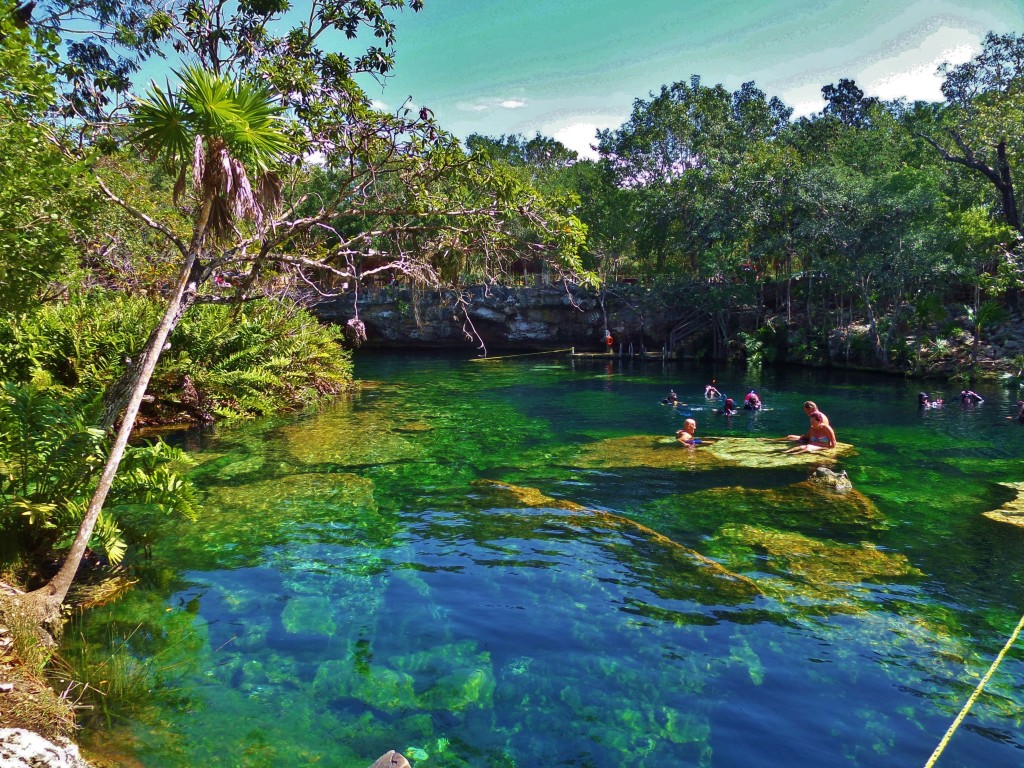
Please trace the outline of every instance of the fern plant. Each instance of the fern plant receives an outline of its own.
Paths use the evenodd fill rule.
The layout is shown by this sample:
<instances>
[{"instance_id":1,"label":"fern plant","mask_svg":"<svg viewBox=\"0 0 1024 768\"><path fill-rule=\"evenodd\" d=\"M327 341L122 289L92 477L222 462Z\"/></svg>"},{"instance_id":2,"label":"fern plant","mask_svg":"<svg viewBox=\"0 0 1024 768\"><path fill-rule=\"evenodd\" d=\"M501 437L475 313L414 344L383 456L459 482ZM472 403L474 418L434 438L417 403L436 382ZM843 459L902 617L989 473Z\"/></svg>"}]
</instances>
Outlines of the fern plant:
<instances>
[{"instance_id":1,"label":"fern plant","mask_svg":"<svg viewBox=\"0 0 1024 768\"><path fill-rule=\"evenodd\" d=\"M149 389L156 402L148 411L168 420L203 420L267 414L311 405L352 386L351 354L342 347L343 333L338 327L322 325L309 313L293 303L267 300L248 303L236 310L219 304L194 306L171 338L171 349L165 353ZM13 323L0 324L0 380L52 383L98 393L120 375L125 361L146 341L139 330L152 326L157 308L146 299L110 291L94 290L63 303L45 306Z\"/></svg>"},{"instance_id":2,"label":"fern plant","mask_svg":"<svg viewBox=\"0 0 1024 768\"><path fill-rule=\"evenodd\" d=\"M56 390L8 383L0 386L0 536L13 552L22 549L39 556L70 544L85 512L88 496L105 457L106 437L103 431L92 427L98 403L59 394ZM97 524L91 544L113 564L120 562L127 548L118 517L119 509L140 504L164 514L175 513L191 517L196 513L193 487L177 473L192 463L185 454L162 443L129 448L125 461L125 472L116 479L108 509Z\"/></svg>"}]
</instances>

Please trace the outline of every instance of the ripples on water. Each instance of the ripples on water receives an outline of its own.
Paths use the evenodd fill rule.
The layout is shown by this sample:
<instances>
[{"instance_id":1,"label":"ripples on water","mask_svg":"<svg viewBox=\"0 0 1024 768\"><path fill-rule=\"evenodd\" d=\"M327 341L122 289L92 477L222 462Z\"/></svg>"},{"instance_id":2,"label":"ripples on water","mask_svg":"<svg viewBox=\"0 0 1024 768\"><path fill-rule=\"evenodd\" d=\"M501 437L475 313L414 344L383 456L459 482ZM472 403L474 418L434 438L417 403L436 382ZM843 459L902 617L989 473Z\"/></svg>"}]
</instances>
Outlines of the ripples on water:
<instances>
[{"instance_id":1,"label":"ripples on water","mask_svg":"<svg viewBox=\"0 0 1024 768\"><path fill-rule=\"evenodd\" d=\"M980 408L916 411L916 388L899 381L811 372L719 375L720 387L738 400L755 385L770 410L724 420L701 395L710 371L535 358L479 363L432 357L367 356L357 362L360 377L378 382L355 399L313 416L227 429L194 440L204 505L198 524L167 523L135 593L86 620L90 636L130 635L129 646L158 677L154 705L117 734L143 766L363 766L393 747L421 766L902 766L923 764L1024 609L1021 584L1024 532L980 517L1012 495L997 482L1019 480L1024 429L1005 420L1017 392L992 387ZM679 466L648 466L618 447L632 435L672 435L684 415L657 402L671 387L692 403L702 436L772 437L806 429L799 403L814 398L858 453L840 462L865 498L864 506L843 505L799 486L807 467L732 467L693 472ZM1022 764L1021 653L1010 655L943 757L943 767Z\"/></svg>"}]
</instances>

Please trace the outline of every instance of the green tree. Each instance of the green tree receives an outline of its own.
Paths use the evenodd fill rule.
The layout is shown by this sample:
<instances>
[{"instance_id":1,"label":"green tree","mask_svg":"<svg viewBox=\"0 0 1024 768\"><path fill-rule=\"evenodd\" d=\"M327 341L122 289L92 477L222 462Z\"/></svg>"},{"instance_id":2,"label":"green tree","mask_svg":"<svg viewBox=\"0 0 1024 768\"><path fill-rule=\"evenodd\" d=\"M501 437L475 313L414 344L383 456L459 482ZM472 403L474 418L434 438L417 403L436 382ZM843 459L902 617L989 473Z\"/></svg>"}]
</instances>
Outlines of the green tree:
<instances>
[{"instance_id":1,"label":"green tree","mask_svg":"<svg viewBox=\"0 0 1024 768\"><path fill-rule=\"evenodd\" d=\"M45 64L53 55L52 40L14 23L14 2L0 0L0 144L6 148L0 155L0 314L21 312L76 254L72 239L74 227L89 208L90 195L86 178L78 164L70 162L59 150L42 118L55 102L53 80Z\"/></svg>"},{"instance_id":2,"label":"green tree","mask_svg":"<svg viewBox=\"0 0 1024 768\"><path fill-rule=\"evenodd\" d=\"M955 66L945 65L939 68L944 77L942 91L948 103L943 107L919 106L919 112L928 112L932 118L927 125L920 121L917 135L929 144L946 161L960 166L982 176L995 190L1004 221L1020 234L1024 234L1024 214L1017 185L1024 156L1024 36L987 34L981 53L969 61Z\"/></svg>"},{"instance_id":3,"label":"green tree","mask_svg":"<svg viewBox=\"0 0 1024 768\"><path fill-rule=\"evenodd\" d=\"M295 27L284 3L241 3L230 8L198 0L168 18L163 36L198 62L182 71L180 87L155 88L137 105L127 130L110 132L104 124L82 125L96 145L128 137L129 147L149 149L175 169L174 201L191 211L191 233L183 238L174 222L158 219L99 179L99 187L108 198L174 247L179 274L165 297L166 313L125 373L106 393L104 425L121 422L81 527L61 569L46 588L25 596L21 603L42 618L55 616L74 574L113 481L146 388L170 334L191 304L241 302L266 293L292 292L307 285L319 292L321 279L359 280L381 270L399 271L424 284L438 287L456 283L469 266L478 272L501 270L524 222L536 232L538 250L563 266L575 269L582 230L577 221L550 209L536 191L507 174L490 172L469 161L453 139L438 128L427 110L399 109L393 116L374 110L352 78L358 72L385 74L391 67L391 51L372 46L353 60L319 46L333 34L353 38L365 25L390 47L394 26L383 11L405 5L400 1L316 0ZM230 268L239 275L230 294L203 292L202 287L216 271ZM326 179L322 195L306 194L310 179ZM361 258L373 253L377 265L362 271ZM311 168L300 159L315 155L321 165ZM276 101L264 82L275 87Z\"/></svg>"}]
</instances>

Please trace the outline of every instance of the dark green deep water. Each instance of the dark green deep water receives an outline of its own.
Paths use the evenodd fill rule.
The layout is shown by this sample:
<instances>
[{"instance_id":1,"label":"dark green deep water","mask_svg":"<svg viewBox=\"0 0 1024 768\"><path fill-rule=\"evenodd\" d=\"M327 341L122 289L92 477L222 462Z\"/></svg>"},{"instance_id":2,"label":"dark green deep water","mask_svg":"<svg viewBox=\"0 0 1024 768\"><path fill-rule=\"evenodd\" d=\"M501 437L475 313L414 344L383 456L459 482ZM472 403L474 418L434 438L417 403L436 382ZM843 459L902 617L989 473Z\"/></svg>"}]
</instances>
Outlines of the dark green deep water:
<instances>
[{"instance_id":1,"label":"dark green deep water","mask_svg":"<svg viewBox=\"0 0 1024 768\"><path fill-rule=\"evenodd\" d=\"M709 370L547 357L486 362L397 355L357 357L357 375L379 384L322 413L228 429L191 439L204 506L198 523L165 523L137 588L115 605L92 611L84 629L92 638L122 637L159 680L152 707L116 731L112 740L144 766L328 766L363 768L388 749L399 749L418 768L449 766L718 766L916 766L925 761L1024 611L1024 531L981 517L1013 496L1000 482L1023 480L1024 428L1005 419L1018 391L992 386L980 407L917 411L916 385L886 378L803 371L719 374L720 387L738 399L753 384L771 411L726 419L699 410L700 434L755 438L805 430L801 401L814 398L857 453L838 463L879 512L866 519L787 487L807 477L806 467L701 470L680 467L644 468L614 450L581 461L581 448L632 435L671 435L684 417L657 402L671 387L701 408ZM1013 649L938 764L942 767L1024 765L1024 649ZM478 480L498 480L587 507L587 511L521 505ZM710 567L699 554L755 581L760 593Z\"/></svg>"}]
</instances>

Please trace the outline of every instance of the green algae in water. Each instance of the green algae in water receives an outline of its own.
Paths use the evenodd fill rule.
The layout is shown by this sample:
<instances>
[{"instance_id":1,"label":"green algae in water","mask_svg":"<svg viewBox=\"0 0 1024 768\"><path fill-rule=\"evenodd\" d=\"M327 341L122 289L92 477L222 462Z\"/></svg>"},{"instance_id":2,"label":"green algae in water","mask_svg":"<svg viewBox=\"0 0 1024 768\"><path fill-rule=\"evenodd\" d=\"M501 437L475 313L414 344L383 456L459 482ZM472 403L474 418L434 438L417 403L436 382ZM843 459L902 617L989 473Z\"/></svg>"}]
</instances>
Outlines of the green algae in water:
<instances>
[{"instance_id":1,"label":"green algae in water","mask_svg":"<svg viewBox=\"0 0 1024 768\"><path fill-rule=\"evenodd\" d=\"M1024 445L1013 431L990 437L972 414L951 413L936 421L879 405L899 398L872 378L818 394L826 378L753 382L775 408L752 419L701 423L703 433L719 432L741 449L805 427L799 405L810 393L824 403L843 441L857 446L833 463L849 472L858 495L844 497L801 486L820 455L774 458L780 444L764 443L765 455L723 453L710 467L686 466L686 449L669 444L661 464L643 457L681 425L679 416L656 404L665 391L701 392L707 375L652 370L619 377L615 369L379 358L372 376L400 381L368 391L337 410L226 432L208 446L213 458L194 470L206 503L196 524L167 523L136 592L91 618L88 634L142 626L128 645L142 659L169 659L175 697L139 714L131 727L141 765L324 765L363 768L388 749L399 749L422 766L632 765L896 765L928 752L1013 624L1023 569L982 513L1004 502ZM1004 676L975 707L978 730L962 730L955 744L974 760L1009 765L1018 750L1020 660L1007 658ZM967 601L981 578L986 592L975 604Z\"/></svg>"}]
</instances>

